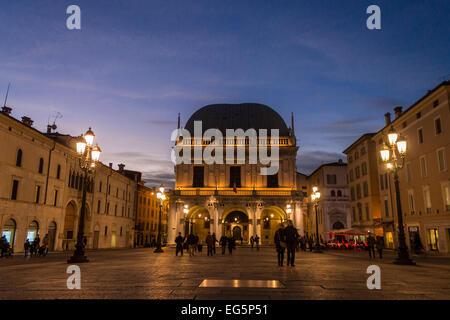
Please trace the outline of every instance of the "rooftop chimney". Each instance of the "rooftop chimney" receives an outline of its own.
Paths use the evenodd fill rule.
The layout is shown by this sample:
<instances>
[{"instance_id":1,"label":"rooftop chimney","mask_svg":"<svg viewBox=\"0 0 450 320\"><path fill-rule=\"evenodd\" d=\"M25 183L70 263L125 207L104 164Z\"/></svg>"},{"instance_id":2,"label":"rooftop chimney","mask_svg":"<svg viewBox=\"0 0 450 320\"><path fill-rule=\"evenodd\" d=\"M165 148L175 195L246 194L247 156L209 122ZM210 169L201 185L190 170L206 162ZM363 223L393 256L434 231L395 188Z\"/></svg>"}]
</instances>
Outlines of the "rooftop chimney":
<instances>
[{"instance_id":1,"label":"rooftop chimney","mask_svg":"<svg viewBox=\"0 0 450 320\"><path fill-rule=\"evenodd\" d=\"M388 111L384 116L385 116L385 122L386 126L390 125L391 123L391 115Z\"/></svg>"},{"instance_id":2,"label":"rooftop chimney","mask_svg":"<svg viewBox=\"0 0 450 320\"><path fill-rule=\"evenodd\" d=\"M4 106L2 108L2 112L8 115L10 115L12 110L10 107Z\"/></svg>"},{"instance_id":3,"label":"rooftop chimney","mask_svg":"<svg viewBox=\"0 0 450 320\"><path fill-rule=\"evenodd\" d=\"M30 120L32 119L26 116L23 116L22 118L22 122L26 125L30 127L33 125L33 120Z\"/></svg>"},{"instance_id":4,"label":"rooftop chimney","mask_svg":"<svg viewBox=\"0 0 450 320\"><path fill-rule=\"evenodd\" d=\"M109 163L109 168L112 168L113 164L114 163Z\"/></svg>"},{"instance_id":5,"label":"rooftop chimney","mask_svg":"<svg viewBox=\"0 0 450 320\"><path fill-rule=\"evenodd\" d=\"M125 164L118 164L120 174L121 173L124 171Z\"/></svg>"},{"instance_id":6,"label":"rooftop chimney","mask_svg":"<svg viewBox=\"0 0 450 320\"><path fill-rule=\"evenodd\" d=\"M394 108L395 115L395 119L396 119L401 116L402 112L402 106L398 106Z\"/></svg>"}]
</instances>

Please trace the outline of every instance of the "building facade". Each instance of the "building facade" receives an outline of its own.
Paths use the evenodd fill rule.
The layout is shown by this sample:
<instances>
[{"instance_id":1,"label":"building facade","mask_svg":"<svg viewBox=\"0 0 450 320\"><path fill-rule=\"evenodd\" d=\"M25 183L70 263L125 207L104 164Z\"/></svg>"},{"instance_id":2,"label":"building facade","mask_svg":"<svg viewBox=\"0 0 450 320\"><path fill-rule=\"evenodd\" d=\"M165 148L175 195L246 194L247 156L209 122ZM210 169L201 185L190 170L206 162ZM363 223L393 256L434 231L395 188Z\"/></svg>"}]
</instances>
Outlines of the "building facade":
<instances>
[{"instance_id":1,"label":"building facade","mask_svg":"<svg viewBox=\"0 0 450 320\"><path fill-rule=\"evenodd\" d=\"M3 107L0 117L0 198L0 229L16 253L22 251L26 239L33 240L38 234L42 240L47 233L49 235L49 250L72 250L76 241L78 221L81 207L82 187L82 172L78 165L78 160L75 145L77 138L52 132L50 125L47 132L43 133L33 128L31 119L24 117L19 121L12 117L10 108ZM117 170L112 169L112 164L108 166L98 163L94 174L89 178L85 219L85 235L87 239L87 248L99 248L132 247L133 240L136 182Z\"/></svg>"},{"instance_id":2,"label":"building facade","mask_svg":"<svg viewBox=\"0 0 450 320\"><path fill-rule=\"evenodd\" d=\"M317 187L321 195L317 205L317 219L319 234L319 239L326 241L332 238L331 232L343 229L347 229L351 226L349 194L347 180L347 164L340 160L338 162L325 164L316 169L308 178L308 189L307 194L312 194L313 187ZM316 217L314 204L309 200L307 219L305 219L305 236L311 236L316 240Z\"/></svg>"},{"instance_id":3,"label":"building facade","mask_svg":"<svg viewBox=\"0 0 450 320\"><path fill-rule=\"evenodd\" d=\"M216 162L207 164L203 161L177 164L174 169L176 180L175 189L170 199L169 224L169 243L173 243L178 232L184 234L193 233L199 236L200 240L204 241L208 232L215 233L218 239L222 235L232 236L244 243L249 243L250 237L258 235L262 244L273 244L274 234L280 223L288 219L292 220L299 231L303 235L303 215L305 206L303 192L297 188L296 161L297 146L293 126L289 129L279 114L269 107L259 104L247 103L232 105L211 105L201 108L190 117L184 129L190 134L190 138L184 137L178 139L175 147L198 147L202 153L213 142L222 149L225 156L225 149L230 148L236 157L222 164ZM279 164L277 174L262 175L260 169L267 166L258 159L257 163L250 163L249 154L255 146L250 143L250 138L225 138L226 129L241 129L246 132L252 128L258 133L257 148L264 146L271 150L276 145L279 151L277 158ZM261 129L279 129L279 137L270 141L261 135ZM212 127L223 133L223 137L203 137L204 132ZM203 131L194 132L195 121L201 121ZM192 152L188 160L194 160ZM239 148L245 152L239 155Z\"/></svg>"},{"instance_id":4,"label":"building facade","mask_svg":"<svg viewBox=\"0 0 450 320\"><path fill-rule=\"evenodd\" d=\"M394 109L395 117L391 122L390 113L385 114L386 126L377 133L373 139L377 146L377 155L383 145L383 139L392 128L407 139L407 150L403 168L399 173L399 177L401 200L401 207L404 218L404 225L408 245L412 247L415 239L419 238L425 250L429 252L450 253L450 174L449 170L450 138L450 82L446 80L404 111L399 106ZM392 178L386 170L386 165L378 160L378 171L380 182L380 197L383 219L397 223L397 210ZM392 226L384 232L393 232L396 236L396 229ZM382 176L385 182L382 186Z\"/></svg>"}]
</instances>

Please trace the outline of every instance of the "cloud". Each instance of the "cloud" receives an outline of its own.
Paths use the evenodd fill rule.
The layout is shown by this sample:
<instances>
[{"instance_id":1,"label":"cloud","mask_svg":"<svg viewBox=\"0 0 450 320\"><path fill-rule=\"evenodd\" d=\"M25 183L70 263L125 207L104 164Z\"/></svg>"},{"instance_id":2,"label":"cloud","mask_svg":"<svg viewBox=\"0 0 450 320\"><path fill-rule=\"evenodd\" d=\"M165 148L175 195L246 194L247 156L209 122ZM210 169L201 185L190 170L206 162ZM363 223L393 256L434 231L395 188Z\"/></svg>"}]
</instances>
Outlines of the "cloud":
<instances>
[{"instance_id":1,"label":"cloud","mask_svg":"<svg viewBox=\"0 0 450 320\"><path fill-rule=\"evenodd\" d=\"M167 187L173 189L175 185L175 176L173 173L165 172L144 172L143 175L142 179L145 183L146 186L151 187L158 186L162 184Z\"/></svg>"}]
</instances>

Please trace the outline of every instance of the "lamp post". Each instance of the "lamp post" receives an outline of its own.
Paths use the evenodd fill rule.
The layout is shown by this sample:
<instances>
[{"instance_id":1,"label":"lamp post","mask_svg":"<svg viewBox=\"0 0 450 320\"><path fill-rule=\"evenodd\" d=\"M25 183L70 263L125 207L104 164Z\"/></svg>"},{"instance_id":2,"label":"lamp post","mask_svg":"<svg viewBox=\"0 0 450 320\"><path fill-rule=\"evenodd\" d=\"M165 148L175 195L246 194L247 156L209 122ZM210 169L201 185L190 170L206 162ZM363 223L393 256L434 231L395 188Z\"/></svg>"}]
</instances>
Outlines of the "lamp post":
<instances>
[{"instance_id":1,"label":"lamp post","mask_svg":"<svg viewBox=\"0 0 450 320\"><path fill-rule=\"evenodd\" d=\"M315 215L316 235L316 245L313 252L318 253L322 253L322 251L320 249L319 237L318 218L318 202L321 196L319 190L318 192L318 187L313 187L313 192L311 195L311 199L315 209Z\"/></svg>"},{"instance_id":2,"label":"lamp post","mask_svg":"<svg viewBox=\"0 0 450 320\"><path fill-rule=\"evenodd\" d=\"M183 210L185 217L185 219L187 219L187 231L185 235L186 236L190 234L191 227L191 223L190 218L187 218L187 213L188 215L189 210L189 206L186 204L185 203Z\"/></svg>"},{"instance_id":3,"label":"lamp post","mask_svg":"<svg viewBox=\"0 0 450 320\"><path fill-rule=\"evenodd\" d=\"M68 259L68 263L80 263L89 261L85 255L84 246L84 226L86 206L86 198L88 183L88 175L94 172L95 168L100 156L101 151L97 144L93 148L94 134L90 127L89 129L85 134L81 136L79 140L76 144L77 152L79 156L79 166L83 172L82 191L82 200L77 237L77 241L73 256Z\"/></svg>"},{"instance_id":4,"label":"lamp post","mask_svg":"<svg viewBox=\"0 0 450 320\"><path fill-rule=\"evenodd\" d=\"M286 212L285 217L286 222L288 220L289 220L290 215L292 211L291 206L291 204L287 204L286 207L285 214Z\"/></svg>"},{"instance_id":5,"label":"lamp post","mask_svg":"<svg viewBox=\"0 0 450 320\"><path fill-rule=\"evenodd\" d=\"M383 147L380 151L381 158L386 165L387 170L391 173L393 173L397 208L398 230L398 257L393 263L403 265L415 265L415 262L410 258L407 246L406 245L405 235L403 223L403 218L400 195L398 171L402 169L404 165L404 160L406 155L407 143L405 138L400 136L394 131L392 126L387 135L387 141L385 142Z\"/></svg>"},{"instance_id":6,"label":"lamp post","mask_svg":"<svg viewBox=\"0 0 450 320\"><path fill-rule=\"evenodd\" d=\"M158 232L157 243L157 247L154 251L154 253L162 253L163 251L161 247L162 247L161 240L161 223L162 209L165 198L166 198L164 192L165 189L163 185L162 184L159 188L159 192L157 194L157 198L160 200L159 205L159 213Z\"/></svg>"}]
</instances>

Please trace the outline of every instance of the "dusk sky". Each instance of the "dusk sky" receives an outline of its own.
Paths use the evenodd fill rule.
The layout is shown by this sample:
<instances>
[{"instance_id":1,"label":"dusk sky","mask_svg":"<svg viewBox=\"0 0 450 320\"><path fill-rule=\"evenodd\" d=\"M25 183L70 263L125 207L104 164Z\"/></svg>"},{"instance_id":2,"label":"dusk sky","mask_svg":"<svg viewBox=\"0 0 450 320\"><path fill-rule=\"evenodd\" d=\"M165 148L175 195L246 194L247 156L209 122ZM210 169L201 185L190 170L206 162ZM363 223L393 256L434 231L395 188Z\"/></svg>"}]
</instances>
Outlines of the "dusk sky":
<instances>
[{"instance_id":1,"label":"dusk sky","mask_svg":"<svg viewBox=\"0 0 450 320\"><path fill-rule=\"evenodd\" d=\"M265 104L276 110L290 125L290 112L294 113L296 134L299 146L297 165L300 172L309 173L322 163L344 159L342 151L363 133L377 131L384 125L384 114L398 105L408 107L450 75L450 4L449 0L435 1L334 1L213 1L128 0L88 1L16 1L0 1L0 93L3 100L9 81L11 88L7 105L13 108L12 115L17 118L26 115L33 119L35 128L44 131L50 117L59 112L64 116L57 120L58 132L78 135L91 126L103 151L101 162L125 163L127 169L142 171L149 186L159 183L173 184L173 165L170 161L170 134L176 127L177 115L180 111L183 126L194 111L207 104L254 102ZM367 30L366 25L366 8L373 3L381 7L381 30ZM66 25L66 9L71 3L81 7L81 30L67 30Z\"/></svg>"}]
</instances>

